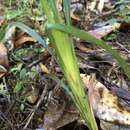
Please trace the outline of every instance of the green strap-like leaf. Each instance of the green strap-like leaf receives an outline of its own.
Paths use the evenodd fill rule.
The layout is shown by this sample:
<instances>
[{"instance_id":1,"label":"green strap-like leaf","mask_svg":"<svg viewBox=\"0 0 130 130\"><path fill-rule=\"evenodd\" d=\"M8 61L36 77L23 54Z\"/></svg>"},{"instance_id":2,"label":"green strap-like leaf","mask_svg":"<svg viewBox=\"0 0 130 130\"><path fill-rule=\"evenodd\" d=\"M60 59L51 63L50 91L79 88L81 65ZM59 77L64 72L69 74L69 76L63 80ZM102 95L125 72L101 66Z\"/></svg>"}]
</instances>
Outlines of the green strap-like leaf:
<instances>
[{"instance_id":1,"label":"green strap-like leaf","mask_svg":"<svg viewBox=\"0 0 130 130\"><path fill-rule=\"evenodd\" d=\"M5 24L1 26L0 29L0 42L3 40L6 32L7 25Z\"/></svg>"},{"instance_id":2,"label":"green strap-like leaf","mask_svg":"<svg viewBox=\"0 0 130 130\"><path fill-rule=\"evenodd\" d=\"M128 64L119 54L116 50L113 50L111 46L106 44L103 40L100 40L96 38L90 34L84 31L71 26L67 26L59 24L48 24L48 29L54 29L59 30L72 35L80 38L81 39L91 43L95 44L100 47L104 49L105 49L106 52L110 53L113 57L113 58L117 60L117 61L124 71L130 80L130 68Z\"/></svg>"},{"instance_id":3,"label":"green strap-like leaf","mask_svg":"<svg viewBox=\"0 0 130 130\"><path fill-rule=\"evenodd\" d=\"M60 23L61 23L61 20L59 16L59 13L56 7L56 3L55 0L48 0L48 2L52 10L54 15L53 16L55 20L55 22Z\"/></svg>"},{"instance_id":4,"label":"green strap-like leaf","mask_svg":"<svg viewBox=\"0 0 130 130\"><path fill-rule=\"evenodd\" d=\"M44 39L35 31L26 25L20 22L13 22L15 23L11 23L8 27L9 29L11 26L15 26L19 28L23 31L30 35L31 36L40 44L45 48L48 48L48 46Z\"/></svg>"},{"instance_id":5,"label":"green strap-like leaf","mask_svg":"<svg viewBox=\"0 0 130 130\"><path fill-rule=\"evenodd\" d=\"M67 25L71 25L71 21L70 12L70 1L68 0L63 0L63 8L66 22Z\"/></svg>"}]
</instances>

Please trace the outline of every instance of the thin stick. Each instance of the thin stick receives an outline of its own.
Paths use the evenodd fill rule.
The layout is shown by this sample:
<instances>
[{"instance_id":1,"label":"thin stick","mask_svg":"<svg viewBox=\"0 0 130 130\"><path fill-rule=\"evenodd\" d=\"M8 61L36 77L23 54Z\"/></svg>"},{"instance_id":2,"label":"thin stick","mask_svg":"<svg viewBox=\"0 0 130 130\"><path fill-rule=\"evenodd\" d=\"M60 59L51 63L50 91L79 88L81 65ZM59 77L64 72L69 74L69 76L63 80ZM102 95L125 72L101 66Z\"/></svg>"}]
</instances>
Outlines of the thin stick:
<instances>
[{"instance_id":1,"label":"thin stick","mask_svg":"<svg viewBox=\"0 0 130 130\"><path fill-rule=\"evenodd\" d=\"M40 98L36 105L35 107L34 105L34 109L32 109L31 113L29 114L31 114L28 120L23 129L25 130L30 123L36 111L39 107L41 103L44 99L46 95L47 91L47 85L45 85L44 89Z\"/></svg>"}]
</instances>

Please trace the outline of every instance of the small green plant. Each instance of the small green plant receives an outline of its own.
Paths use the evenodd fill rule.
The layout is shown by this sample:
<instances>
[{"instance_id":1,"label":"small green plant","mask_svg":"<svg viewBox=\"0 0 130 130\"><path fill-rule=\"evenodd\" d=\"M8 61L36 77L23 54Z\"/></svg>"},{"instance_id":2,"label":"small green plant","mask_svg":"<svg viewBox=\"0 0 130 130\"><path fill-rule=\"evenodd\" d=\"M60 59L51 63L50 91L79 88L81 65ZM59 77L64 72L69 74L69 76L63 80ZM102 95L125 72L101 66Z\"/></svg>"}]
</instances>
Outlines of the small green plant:
<instances>
[{"instance_id":1,"label":"small green plant","mask_svg":"<svg viewBox=\"0 0 130 130\"><path fill-rule=\"evenodd\" d=\"M6 2L7 4L4 10L5 18L8 20L13 20L17 19L17 21L19 17L20 18L24 16L29 16L27 15L31 14L31 9L30 11L31 3L29 0L20 0L16 3L13 3L16 1L10 0L10 2ZM15 4L16 4L15 8L13 8L11 7Z\"/></svg>"},{"instance_id":2,"label":"small green plant","mask_svg":"<svg viewBox=\"0 0 130 130\"><path fill-rule=\"evenodd\" d=\"M109 34L106 36L104 38L105 41L115 41L117 38L117 32L115 31L113 32L110 34Z\"/></svg>"},{"instance_id":3,"label":"small green plant","mask_svg":"<svg viewBox=\"0 0 130 130\"><path fill-rule=\"evenodd\" d=\"M41 19L40 3L39 5L38 2L33 0L18 0L17 2L13 0L11 0L9 1L11 2L7 1L4 3L8 3L7 4L4 9L4 16L7 20L20 21L25 21L29 19L36 21L34 20L39 20L40 18L40 21L44 19Z\"/></svg>"},{"instance_id":4,"label":"small green plant","mask_svg":"<svg viewBox=\"0 0 130 130\"><path fill-rule=\"evenodd\" d=\"M78 109L79 110L82 117L83 117L87 124L90 129L91 130L96 130L98 129L95 121L94 116L91 110L88 99L85 94L84 91L81 79L80 78L79 71L75 54L71 36L65 33L55 29L51 29L47 30L47 33L51 42L53 45L54 46L57 57L57 59L68 82L71 96ZM62 21L64 21L60 16L56 7L56 4L54 0L48 0L50 1L45 0L41 0L41 5L49 23L55 24L56 23L65 23ZM71 25L70 14L69 2L68 0L64 0L64 6L65 22L67 25Z\"/></svg>"},{"instance_id":5,"label":"small green plant","mask_svg":"<svg viewBox=\"0 0 130 130\"><path fill-rule=\"evenodd\" d=\"M21 91L23 87L22 82L19 80L17 80L16 84L13 91L14 93L18 93L21 92Z\"/></svg>"}]
</instances>

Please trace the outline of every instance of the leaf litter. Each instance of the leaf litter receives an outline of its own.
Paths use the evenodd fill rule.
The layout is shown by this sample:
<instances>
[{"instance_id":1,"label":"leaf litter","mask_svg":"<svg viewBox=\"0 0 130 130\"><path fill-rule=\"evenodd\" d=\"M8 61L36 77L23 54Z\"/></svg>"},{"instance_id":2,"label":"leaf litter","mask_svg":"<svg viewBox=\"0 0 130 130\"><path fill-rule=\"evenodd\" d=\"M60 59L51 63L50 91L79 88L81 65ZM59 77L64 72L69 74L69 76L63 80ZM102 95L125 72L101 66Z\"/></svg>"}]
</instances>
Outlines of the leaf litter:
<instances>
[{"instance_id":1,"label":"leaf litter","mask_svg":"<svg viewBox=\"0 0 130 130\"><path fill-rule=\"evenodd\" d=\"M40 45L39 45L37 40L27 34L23 35L19 38L16 37L21 33L20 30L12 28L12 32L6 33L5 43L0 45L0 75L1 79L0 90L0 121L1 119L0 128L3 129L24 129L31 128L29 129L44 128L45 130L50 129L64 129L65 126L72 129L77 128L82 128L81 126L86 124L80 119L79 114L69 96L69 90L66 90L66 82L60 69L55 60L55 57L53 56ZM83 79L84 84L86 93L89 97L90 103L95 115L100 121L99 125L101 130L110 128L113 130L120 129L118 130L129 129L128 125L130 125L130 112L129 108L130 96L130 91L129 87L130 83L118 64L112 58L110 54L105 53L102 49L98 48L94 45L84 44L84 41L74 38L76 48L75 48L79 63L80 67L81 76ZM129 32L127 27L123 26L123 21L120 21L119 13L117 17L116 15L117 20L121 25L121 27L107 29L108 33L102 29L112 24L108 24L107 26L102 26L99 28L93 28L93 22L102 23L106 20L108 20L112 17L105 17L103 14L106 7L108 12L110 11L106 5L100 1L97 7L92 4L95 4L89 1L85 6L86 2L78 1L73 0L71 6L72 4L72 9L71 16L73 20L73 24L90 32L100 39L101 38L105 39L108 43L108 44L112 44L114 49L118 50L123 57L129 62ZM125 24L129 27L129 22L125 20ZM82 4L82 10L78 15L77 8L80 12L81 7ZM96 74L96 77L93 78L92 72ZM50 78L44 75L50 74ZM111 6L111 1L107 1ZM91 5L92 10L87 5ZM51 74L55 74L55 78L51 78L54 77ZM97 15L97 10L99 11L99 15ZM86 16L84 11L88 12ZM106 32L102 34L99 32ZM72 123L73 127L69 125ZM96 19L92 16L95 15ZM21 85L17 85L18 82ZM25 22L26 25L29 24ZM113 34L115 36L113 39Z\"/></svg>"}]
</instances>

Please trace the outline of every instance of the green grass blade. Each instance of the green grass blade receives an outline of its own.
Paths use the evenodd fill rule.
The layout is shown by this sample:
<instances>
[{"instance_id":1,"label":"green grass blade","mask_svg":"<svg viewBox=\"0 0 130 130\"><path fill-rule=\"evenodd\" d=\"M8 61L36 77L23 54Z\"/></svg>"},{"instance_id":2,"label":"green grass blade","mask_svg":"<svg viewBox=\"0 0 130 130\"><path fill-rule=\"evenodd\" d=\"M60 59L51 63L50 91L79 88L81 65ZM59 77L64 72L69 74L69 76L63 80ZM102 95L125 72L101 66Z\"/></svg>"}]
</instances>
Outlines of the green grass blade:
<instances>
[{"instance_id":1,"label":"green grass blade","mask_svg":"<svg viewBox=\"0 0 130 130\"><path fill-rule=\"evenodd\" d=\"M71 25L71 21L70 12L70 1L68 0L63 0L63 9L65 17L66 23L67 25Z\"/></svg>"},{"instance_id":2,"label":"green grass blade","mask_svg":"<svg viewBox=\"0 0 130 130\"><path fill-rule=\"evenodd\" d=\"M56 5L55 0L48 0L48 2L53 12L54 16L55 22L60 23L61 23L62 20L61 19L59 16L59 13L56 7Z\"/></svg>"},{"instance_id":3,"label":"green grass blade","mask_svg":"<svg viewBox=\"0 0 130 130\"><path fill-rule=\"evenodd\" d=\"M70 1L68 0L63 0L63 9L66 23L68 26L71 26L71 22L70 11ZM73 56L75 60L76 61L77 61L76 57L74 53L75 52L74 49L73 40L71 35L69 35L70 44L72 47ZM91 111L92 112L91 116L93 119L93 121L92 121L94 125L96 126L96 124L94 124L95 122L94 118L95 120L93 112ZM73 96L71 92L70 91L69 93L71 96L72 98ZM94 128L93 126L93 129L98 129L96 127ZM73 100L75 100L74 98ZM75 102L77 102L76 100ZM85 118L85 117L84 116L84 118ZM90 118L90 120L91 120L91 119Z\"/></svg>"},{"instance_id":4,"label":"green grass blade","mask_svg":"<svg viewBox=\"0 0 130 130\"><path fill-rule=\"evenodd\" d=\"M21 29L21 30L25 32L31 36L37 41L38 41L39 45L40 43L44 48L48 48L48 46L44 39L35 31L26 25L20 22L15 22L10 24L9 23L8 29L12 26L16 26L16 27Z\"/></svg>"},{"instance_id":5,"label":"green grass blade","mask_svg":"<svg viewBox=\"0 0 130 130\"><path fill-rule=\"evenodd\" d=\"M1 26L0 29L0 41L1 43L3 39L4 39L6 31L7 25L8 24L5 24Z\"/></svg>"},{"instance_id":6,"label":"green grass blade","mask_svg":"<svg viewBox=\"0 0 130 130\"><path fill-rule=\"evenodd\" d=\"M55 18L53 17L55 17L53 13L53 11L54 7L53 9L49 6L51 6L50 3L51 5L50 1L48 4L47 0L40 0L41 6L45 15L46 15L48 22L56 23L55 22ZM53 2L54 2L54 1L53 0Z\"/></svg>"},{"instance_id":7,"label":"green grass blade","mask_svg":"<svg viewBox=\"0 0 130 130\"><path fill-rule=\"evenodd\" d=\"M117 61L124 71L125 73L128 77L130 80L130 68L128 64L119 54L116 50L113 50L111 46L106 44L103 40L100 40L96 38L90 34L84 31L71 26L67 26L59 24L48 24L48 29L54 29L62 31L74 36L79 37L81 39L91 43L95 44L100 47L104 49L105 49L106 52L110 53L113 57L113 58L117 60Z\"/></svg>"}]
</instances>

